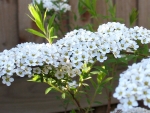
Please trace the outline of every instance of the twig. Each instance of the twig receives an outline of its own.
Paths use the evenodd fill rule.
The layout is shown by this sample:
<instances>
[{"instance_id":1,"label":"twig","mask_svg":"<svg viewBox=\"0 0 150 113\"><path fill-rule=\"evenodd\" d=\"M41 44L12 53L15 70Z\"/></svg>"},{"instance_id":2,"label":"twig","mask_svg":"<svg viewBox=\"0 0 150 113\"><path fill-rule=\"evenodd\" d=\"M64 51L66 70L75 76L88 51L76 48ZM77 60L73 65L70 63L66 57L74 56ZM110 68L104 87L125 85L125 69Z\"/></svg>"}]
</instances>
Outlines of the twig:
<instances>
[{"instance_id":1,"label":"twig","mask_svg":"<svg viewBox=\"0 0 150 113\"><path fill-rule=\"evenodd\" d=\"M80 103L78 101L75 97L73 93L72 95L72 92L68 90L69 94L70 94L77 105L79 109L80 113L83 113L81 112L85 113L84 112L82 108L81 107Z\"/></svg>"}]
</instances>

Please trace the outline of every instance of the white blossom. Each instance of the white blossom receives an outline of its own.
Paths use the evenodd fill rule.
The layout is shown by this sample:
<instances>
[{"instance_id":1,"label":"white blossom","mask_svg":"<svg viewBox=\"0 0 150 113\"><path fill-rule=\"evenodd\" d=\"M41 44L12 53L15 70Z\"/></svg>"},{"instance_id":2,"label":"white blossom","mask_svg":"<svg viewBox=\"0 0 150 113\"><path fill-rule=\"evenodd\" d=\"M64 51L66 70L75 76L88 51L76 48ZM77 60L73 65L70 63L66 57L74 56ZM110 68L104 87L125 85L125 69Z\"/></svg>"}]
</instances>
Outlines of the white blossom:
<instances>
[{"instance_id":1,"label":"white blossom","mask_svg":"<svg viewBox=\"0 0 150 113\"><path fill-rule=\"evenodd\" d=\"M33 0L33 4L35 4L36 1L37 4L41 4L42 2L43 7L48 10L51 11L49 10L60 11L64 11L62 12L70 11L71 10L71 6L67 3L67 0Z\"/></svg>"},{"instance_id":2,"label":"white blossom","mask_svg":"<svg viewBox=\"0 0 150 113\"><path fill-rule=\"evenodd\" d=\"M2 83L8 85L6 86L10 86L12 84L10 83L14 81L14 78L10 77L12 76L7 75L5 76L3 76L2 79L3 79Z\"/></svg>"}]
</instances>

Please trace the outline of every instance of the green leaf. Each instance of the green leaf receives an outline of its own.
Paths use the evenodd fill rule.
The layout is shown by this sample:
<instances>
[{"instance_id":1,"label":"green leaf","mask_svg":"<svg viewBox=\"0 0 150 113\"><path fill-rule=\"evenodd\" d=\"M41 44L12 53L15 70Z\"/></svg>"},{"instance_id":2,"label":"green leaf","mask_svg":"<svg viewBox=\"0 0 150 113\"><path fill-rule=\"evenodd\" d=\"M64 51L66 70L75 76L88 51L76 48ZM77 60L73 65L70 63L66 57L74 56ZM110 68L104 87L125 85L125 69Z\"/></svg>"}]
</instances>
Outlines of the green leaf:
<instances>
[{"instance_id":1,"label":"green leaf","mask_svg":"<svg viewBox=\"0 0 150 113\"><path fill-rule=\"evenodd\" d=\"M107 59L105 62L105 64L116 63L118 61L114 58L110 59Z\"/></svg>"},{"instance_id":2,"label":"green leaf","mask_svg":"<svg viewBox=\"0 0 150 113\"><path fill-rule=\"evenodd\" d=\"M128 64L128 61L126 57L121 57L123 58L118 58L117 63L121 63Z\"/></svg>"},{"instance_id":3,"label":"green leaf","mask_svg":"<svg viewBox=\"0 0 150 113\"><path fill-rule=\"evenodd\" d=\"M35 20L35 22L38 27L41 31L45 33L45 29L42 22Z\"/></svg>"},{"instance_id":4,"label":"green leaf","mask_svg":"<svg viewBox=\"0 0 150 113\"><path fill-rule=\"evenodd\" d=\"M42 20L42 16L39 8L37 7L39 6L33 5L30 4L28 7L29 10L34 19L34 21L40 30L45 33L44 25L43 24ZM33 20L33 19L32 18L32 20Z\"/></svg>"},{"instance_id":5,"label":"green leaf","mask_svg":"<svg viewBox=\"0 0 150 113\"><path fill-rule=\"evenodd\" d=\"M46 20L47 13L47 9L44 14L43 22L44 21Z\"/></svg>"},{"instance_id":6,"label":"green leaf","mask_svg":"<svg viewBox=\"0 0 150 113\"><path fill-rule=\"evenodd\" d=\"M81 84L84 86L90 86L88 84L84 83Z\"/></svg>"},{"instance_id":7,"label":"green leaf","mask_svg":"<svg viewBox=\"0 0 150 113\"><path fill-rule=\"evenodd\" d=\"M102 94L103 87L101 83L96 92L98 94Z\"/></svg>"},{"instance_id":8,"label":"green leaf","mask_svg":"<svg viewBox=\"0 0 150 113\"><path fill-rule=\"evenodd\" d=\"M54 87L50 87L45 90L45 94L48 94L53 88Z\"/></svg>"},{"instance_id":9,"label":"green leaf","mask_svg":"<svg viewBox=\"0 0 150 113\"><path fill-rule=\"evenodd\" d=\"M64 93L61 95L64 100L66 98L66 94Z\"/></svg>"},{"instance_id":10,"label":"green leaf","mask_svg":"<svg viewBox=\"0 0 150 113\"><path fill-rule=\"evenodd\" d=\"M32 79L26 81L38 82L41 82L41 78L40 75L34 75L32 78Z\"/></svg>"},{"instance_id":11,"label":"green leaf","mask_svg":"<svg viewBox=\"0 0 150 113\"><path fill-rule=\"evenodd\" d=\"M48 27L49 31L54 21L56 14L53 14L51 18L49 20Z\"/></svg>"},{"instance_id":12,"label":"green leaf","mask_svg":"<svg viewBox=\"0 0 150 113\"><path fill-rule=\"evenodd\" d=\"M126 57L128 62L129 61L130 61L136 57L135 55L127 55Z\"/></svg>"},{"instance_id":13,"label":"green leaf","mask_svg":"<svg viewBox=\"0 0 150 113\"><path fill-rule=\"evenodd\" d=\"M87 94L87 92L83 91L79 91L79 93L83 94Z\"/></svg>"},{"instance_id":14,"label":"green leaf","mask_svg":"<svg viewBox=\"0 0 150 113\"><path fill-rule=\"evenodd\" d=\"M34 18L35 19L39 21L39 22L43 22L41 20L41 16L38 11L39 10L38 7L30 4L28 7L29 10L31 14Z\"/></svg>"},{"instance_id":15,"label":"green leaf","mask_svg":"<svg viewBox=\"0 0 150 113\"><path fill-rule=\"evenodd\" d=\"M88 77L84 78L84 80L88 80L92 78L93 77Z\"/></svg>"},{"instance_id":16,"label":"green leaf","mask_svg":"<svg viewBox=\"0 0 150 113\"><path fill-rule=\"evenodd\" d=\"M105 66L94 66L94 68L98 70L103 72L104 73L108 74L108 72L105 68Z\"/></svg>"},{"instance_id":17,"label":"green leaf","mask_svg":"<svg viewBox=\"0 0 150 113\"><path fill-rule=\"evenodd\" d=\"M97 82L100 84L105 76L104 77L102 72L101 74L98 74L97 77Z\"/></svg>"},{"instance_id":18,"label":"green leaf","mask_svg":"<svg viewBox=\"0 0 150 113\"><path fill-rule=\"evenodd\" d=\"M54 38L57 38L57 36L54 36L54 27L51 27L49 30L49 38L48 39L50 43L52 43Z\"/></svg>"},{"instance_id":19,"label":"green leaf","mask_svg":"<svg viewBox=\"0 0 150 113\"><path fill-rule=\"evenodd\" d=\"M102 105L102 102L98 101L93 102L100 105Z\"/></svg>"},{"instance_id":20,"label":"green leaf","mask_svg":"<svg viewBox=\"0 0 150 113\"><path fill-rule=\"evenodd\" d=\"M70 113L76 113L76 111L75 110L71 110Z\"/></svg>"},{"instance_id":21,"label":"green leaf","mask_svg":"<svg viewBox=\"0 0 150 113\"><path fill-rule=\"evenodd\" d=\"M134 26L133 25L136 21L138 18L138 11L135 9L134 8L130 14L129 18L130 24L130 26Z\"/></svg>"},{"instance_id":22,"label":"green leaf","mask_svg":"<svg viewBox=\"0 0 150 113\"><path fill-rule=\"evenodd\" d=\"M113 77L109 77L105 79L102 83L103 85L107 83L111 80L113 79Z\"/></svg>"},{"instance_id":23,"label":"green leaf","mask_svg":"<svg viewBox=\"0 0 150 113\"><path fill-rule=\"evenodd\" d=\"M113 91L113 89L112 85L107 85L106 87L109 91Z\"/></svg>"},{"instance_id":24,"label":"green leaf","mask_svg":"<svg viewBox=\"0 0 150 113\"><path fill-rule=\"evenodd\" d=\"M95 89L97 85L96 84L91 78L90 81L92 84Z\"/></svg>"},{"instance_id":25,"label":"green leaf","mask_svg":"<svg viewBox=\"0 0 150 113\"><path fill-rule=\"evenodd\" d=\"M74 12L74 20L77 21L77 16Z\"/></svg>"},{"instance_id":26,"label":"green leaf","mask_svg":"<svg viewBox=\"0 0 150 113\"><path fill-rule=\"evenodd\" d=\"M33 29L26 29L27 32L28 30L28 32L40 37L45 38L46 38L46 36L38 31L37 31Z\"/></svg>"},{"instance_id":27,"label":"green leaf","mask_svg":"<svg viewBox=\"0 0 150 113\"><path fill-rule=\"evenodd\" d=\"M90 86L85 86L83 85L85 90L88 91L86 90L90 90Z\"/></svg>"},{"instance_id":28,"label":"green leaf","mask_svg":"<svg viewBox=\"0 0 150 113\"><path fill-rule=\"evenodd\" d=\"M50 38L54 39L55 38L59 38L57 36L53 36Z\"/></svg>"},{"instance_id":29,"label":"green leaf","mask_svg":"<svg viewBox=\"0 0 150 113\"><path fill-rule=\"evenodd\" d=\"M88 98L86 98L87 103L90 105L90 99Z\"/></svg>"},{"instance_id":30,"label":"green leaf","mask_svg":"<svg viewBox=\"0 0 150 113\"><path fill-rule=\"evenodd\" d=\"M51 27L49 31L50 36L49 37L50 39L53 35L54 37L54 27Z\"/></svg>"},{"instance_id":31,"label":"green leaf","mask_svg":"<svg viewBox=\"0 0 150 113\"><path fill-rule=\"evenodd\" d=\"M90 73L95 75L100 73L100 71L94 71L90 72Z\"/></svg>"}]
</instances>

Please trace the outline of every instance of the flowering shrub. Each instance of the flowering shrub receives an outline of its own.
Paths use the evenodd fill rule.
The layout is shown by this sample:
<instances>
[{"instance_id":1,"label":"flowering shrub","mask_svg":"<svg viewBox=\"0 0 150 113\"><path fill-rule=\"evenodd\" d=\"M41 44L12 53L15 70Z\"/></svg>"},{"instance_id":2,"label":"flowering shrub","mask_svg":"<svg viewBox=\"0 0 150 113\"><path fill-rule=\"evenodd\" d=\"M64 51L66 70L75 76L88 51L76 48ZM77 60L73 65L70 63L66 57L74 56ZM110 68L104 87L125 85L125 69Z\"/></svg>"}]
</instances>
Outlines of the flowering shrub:
<instances>
[{"instance_id":1,"label":"flowering shrub","mask_svg":"<svg viewBox=\"0 0 150 113\"><path fill-rule=\"evenodd\" d=\"M49 74L50 70L54 69L55 71L53 73L56 79L62 79L67 76L71 78L81 74L83 67L84 69L84 64L93 63L96 61L103 62L107 59L107 54L113 53L115 58L119 58L123 57L124 52L129 52L133 53L137 50L139 46L136 41L140 40L142 44L146 44L150 42L150 40L145 38L150 31L142 28L136 27L129 29L122 24L113 22L112 23L108 22L110 23L100 25L97 32L92 32L81 29L72 31L69 33L67 33L65 37L59 40L55 44L49 45L51 44L44 44L26 43L17 45L17 47L10 50L5 50L1 54L0 58L1 66L0 76L7 76L3 77L3 81L7 81L7 82L2 82L7 84L9 81L12 82L12 79L8 79L15 73L22 78L26 75L32 76L32 74ZM120 84L125 83L125 79L126 78L129 83L130 73L132 76L132 70L130 69L126 76L122 75L120 77L125 77L120 79L124 81ZM136 71L134 66L133 68L133 73L137 71L137 77L141 80L139 75L137 69ZM132 78L136 80L136 75ZM116 97L120 99L122 95ZM141 67L140 69L146 70ZM13 59L11 58L13 55ZM143 73L142 71L139 73ZM122 88L119 89L123 90ZM144 79L147 80L149 79Z\"/></svg>"},{"instance_id":2,"label":"flowering shrub","mask_svg":"<svg viewBox=\"0 0 150 113\"><path fill-rule=\"evenodd\" d=\"M108 100L108 106L107 113L110 113L110 108L112 92L113 81L116 76L117 67L121 65L127 66L129 61L135 61L149 56L149 49L147 44L150 43L150 39L148 38L150 34L150 30L138 26L131 28L127 28L125 25L118 22L108 22L107 24L103 24L99 26L96 32L83 29L76 29L72 31L67 33L63 38L59 40L55 43L53 43L54 39L57 38L55 31L55 28L61 28L57 26L59 26L60 15L69 10L70 10L70 6L68 5L66 0L34 0L32 4L29 5L29 9L31 13L32 17L30 17L35 23L40 30L28 29L26 30L33 34L46 39L49 43L38 44L32 43L25 43L17 45L16 47L9 50L5 50L0 53L0 78L2 78L2 83L10 86L14 80L13 76L14 74L20 77L28 76L30 79L29 81L39 82L43 82L49 84L49 88L46 89L45 94L49 93L51 90L55 90L61 93L63 99L71 99L75 104L80 112L80 113L85 112L87 113L92 110L91 107L94 102L99 103L99 101L95 101L96 94L101 94L103 89L107 90ZM113 96L121 100L121 104L117 107L125 111L138 105L136 100L144 99L145 105L149 105L149 86L148 79L149 81L148 71L142 72L147 69L149 65L147 61L143 66L139 66L133 65L133 70L132 66L125 72L121 75L120 82L119 86ZM94 88L94 94L91 100L87 97L88 108L82 108L79 101L80 95L84 94L88 95L86 90L89 90L91 86L85 81L89 80ZM98 16L95 11L94 3L95 5L97 0L93 0L92 6L90 0L82 0L78 3L80 4L79 9L84 4L92 16L97 18ZM119 20L115 17L115 13L110 15L113 20ZM114 5L110 4L110 8L114 9ZM76 113L73 109L70 113ZM132 25L134 22L134 18L131 23ZM142 95L142 92L145 93L145 96ZM92 77L96 76L96 80ZM95 64L99 62L98 66ZM136 76L130 76L134 74ZM129 86L126 84L132 84ZM57 29L58 33L59 29Z\"/></svg>"},{"instance_id":3,"label":"flowering shrub","mask_svg":"<svg viewBox=\"0 0 150 113\"><path fill-rule=\"evenodd\" d=\"M138 106L138 100L143 100L145 105L149 107L150 107L150 88L149 90L150 85L149 81L150 79L150 75L149 77L150 69L149 71L150 63L149 65L150 59L145 59L140 62L141 63L134 64L131 66L129 66L127 70L121 74L120 75L119 84L117 88L116 87L116 92L114 93L114 97L118 99L119 99L121 104L118 105L118 109L121 109L125 111L134 107Z\"/></svg>"},{"instance_id":4,"label":"flowering shrub","mask_svg":"<svg viewBox=\"0 0 150 113\"><path fill-rule=\"evenodd\" d=\"M110 23L100 25L97 32L93 32L82 29L72 31L66 34L65 37L59 40L53 44L44 44L26 43L17 45L17 47L10 50L5 50L1 53L0 58L0 75L4 81L2 83L8 86L15 80L11 77L15 72L17 76L23 77L26 75L33 78L33 80L38 81L42 81L47 83L52 86L51 89L57 87L57 90L61 92L66 91L73 88L77 92L78 87L82 86L83 81L87 79L91 79L90 75L84 76L83 74L87 65L93 65L97 61L102 63L106 60L109 54L113 54L115 58L124 58L126 53L132 54L136 53L136 52L141 45L139 44L146 44L150 42L150 40L146 38L150 32L149 30L143 28L135 27L130 29L126 27L122 24L113 22L112 23L108 22ZM122 102L125 109L133 107L131 106L137 106L136 100L143 99L146 105L149 105L149 95L150 91L148 90L149 86L149 75L148 77L149 71L148 69L149 65L149 60L147 59L137 65L132 66L125 72L121 75L119 87L116 90L114 97L121 99L121 104ZM76 76L80 76L79 81L75 81L74 78ZM128 61L128 58L124 59Z\"/></svg>"}]
</instances>

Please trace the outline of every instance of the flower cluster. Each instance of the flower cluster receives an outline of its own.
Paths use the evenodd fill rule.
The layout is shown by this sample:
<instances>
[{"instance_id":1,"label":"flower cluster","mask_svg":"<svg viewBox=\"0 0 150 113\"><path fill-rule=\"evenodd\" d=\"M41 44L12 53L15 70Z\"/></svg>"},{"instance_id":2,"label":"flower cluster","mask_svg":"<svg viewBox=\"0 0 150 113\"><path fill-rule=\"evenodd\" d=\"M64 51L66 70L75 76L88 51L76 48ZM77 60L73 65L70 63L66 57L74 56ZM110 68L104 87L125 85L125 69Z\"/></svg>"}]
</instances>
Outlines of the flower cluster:
<instances>
[{"instance_id":1,"label":"flower cluster","mask_svg":"<svg viewBox=\"0 0 150 113\"><path fill-rule=\"evenodd\" d=\"M48 44L43 44L27 43L23 43L25 44L20 44L15 48L10 49L12 50L5 50L1 53L0 54L0 78L2 75L3 82L5 84L9 86L11 84L7 84L7 82L11 82L13 81L12 76L15 72L18 76L23 77L26 75L28 75L30 78L32 75L32 70L33 72L38 74L42 72L42 73L46 73L49 68L48 67L46 64L48 64L53 63L56 67L57 65L57 63L55 59L51 59L53 58L50 56L49 57L49 53L54 53L52 54L57 55L57 51L55 47L51 46ZM42 70L38 67L35 66L43 66L44 64L43 70ZM6 75L6 77L3 76L4 75ZM53 51L51 50L52 48L53 50Z\"/></svg>"},{"instance_id":2,"label":"flower cluster","mask_svg":"<svg viewBox=\"0 0 150 113\"><path fill-rule=\"evenodd\" d=\"M71 7L68 3L67 5L67 0L33 0L33 3L35 3L35 2L39 4L41 4L42 2L43 8L44 8L48 10L48 11L53 10L57 12L57 11L61 11L65 12L71 10Z\"/></svg>"},{"instance_id":3,"label":"flower cluster","mask_svg":"<svg viewBox=\"0 0 150 113\"><path fill-rule=\"evenodd\" d=\"M150 75L150 59L145 59L140 62L141 63L134 64L131 66L129 66L128 71L127 69L124 73L120 74L119 84L115 91L114 95L113 96L119 100L120 100L120 104L118 105L118 109L121 109L125 111L134 107L138 106L138 100L142 100L144 101L144 105L148 106L150 108Z\"/></svg>"},{"instance_id":4,"label":"flower cluster","mask_svg":"<svg viewBox=\"0 0 150 113\"><path fill-rule=\"evenodd\" d=\"M146 109L139 107L135 107L137 108L133 108L127 111L122 111L118 109L116 109L113 111L109 113L150 113L150 111Z\"/></svg>"},{"instance_id":5,"label":"flower cluster","mask_svg":"<svg viewBox=\"0 0 150 113\"><path fill-rule=\"evenodd\" d=\"M137 27L129 29L122 24L113 22L111 24L110 22L106 24L100 25L97 32L93 32L82 29L72 31L66 34L65 37L59 40L55 44L49 45L51 44L42 44L28 43L20 44L15 48L10 49L12 50L4 50L0 55L0 76L3 80L3 83L9 86L8 82L12 82L15 80L11 77L15 72L18 76L23 77L27 74L30 78L34 74L43 74L47 76L45 77L61 80L59 79L69 78L68 86L73 87L78 87L77 83L71 78L81 74L84 67L84 64L93 63L96 61L103 62L107 59L107 54L112 54L116 58L120 58L123 53L128 51L133 52L138 49L139 45L136 41L141 39L141 43L149 43L149 39L145 39L146 36L149 36L150 32L149 30ZM138 32L137 29L141 29Z\"/></svg>"}]
</instances>

